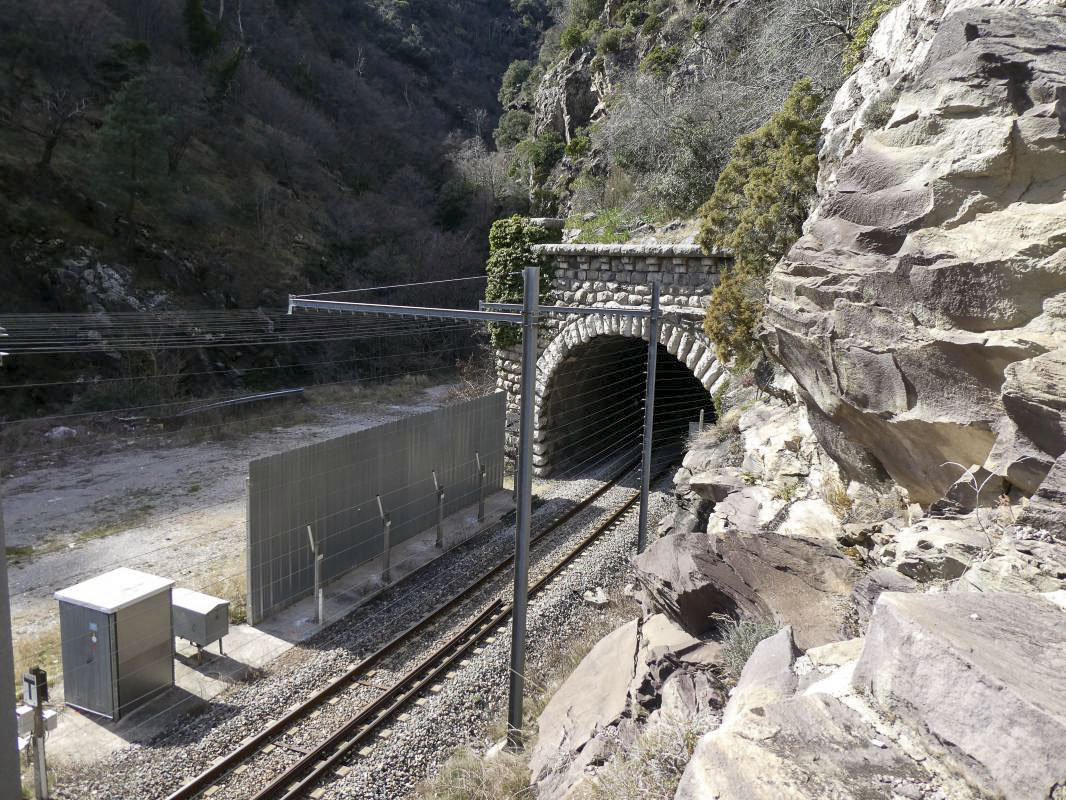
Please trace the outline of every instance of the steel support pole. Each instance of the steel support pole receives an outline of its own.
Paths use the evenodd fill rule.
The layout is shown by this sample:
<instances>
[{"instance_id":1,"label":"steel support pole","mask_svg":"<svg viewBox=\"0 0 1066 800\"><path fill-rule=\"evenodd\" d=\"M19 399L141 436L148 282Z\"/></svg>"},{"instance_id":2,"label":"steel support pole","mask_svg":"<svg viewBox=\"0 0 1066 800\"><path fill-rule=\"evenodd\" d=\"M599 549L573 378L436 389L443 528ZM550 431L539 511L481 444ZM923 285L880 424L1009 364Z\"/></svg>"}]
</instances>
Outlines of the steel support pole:
<instances>
[{"instance_id":1,"label":"steel support pole","mask_svg":"<svg viewBox=\"0 0 1066 800\"><path fill-rule=\"evenodd\" d=\"M658 283L651 283L651 312L648 318L648 344L643 445L637 552L643 552L647 543L647 532L649 509L649 494L651 473L652 445L656 380L660 287Z\"/></svg>"},{"instance_id":2,"label":"steel support pole","mask_svg":"<svg viewBox=\"0 0 1066 800\"><path fill-rule=\"evenodd\" d=\"M21 800L22 796L19 756L17 748L17 725L15 709L15 694L13 689L15 685L6 554L0 562L0 800ZM0 495L0 554L6 553L2 503Z\"/></svg>"},{"instance_id":3,"label":"steel support pole","mask_svg":"<svg viewBox=\"0 0 1066 800\"><path fill-rule=\"evenodd\" d=\"M537 347L537 333L536 320L539 301L539 268L527 267L524 271L524 289L522 319L522 372L520 406L520 429L516 476L517 502L514 571L514 598L512 614L512 641L510 675L510 689L507 741L511 748L522 748L522 739L526 617L528 589L528 572L532 487L533 425L534 421Z\"/></svg>"}]
</instances>

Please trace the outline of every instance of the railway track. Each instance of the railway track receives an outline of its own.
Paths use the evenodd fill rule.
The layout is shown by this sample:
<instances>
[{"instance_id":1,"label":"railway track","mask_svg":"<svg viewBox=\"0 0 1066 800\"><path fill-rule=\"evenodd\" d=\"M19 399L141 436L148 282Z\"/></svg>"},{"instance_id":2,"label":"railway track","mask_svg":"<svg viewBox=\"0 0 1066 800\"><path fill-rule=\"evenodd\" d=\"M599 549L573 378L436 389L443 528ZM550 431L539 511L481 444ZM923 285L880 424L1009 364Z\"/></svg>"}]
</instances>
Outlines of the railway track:
<instances>
[{"instance_id":1,"label":"railway track","mask_svg":"<svg viewBox=\"0 0 1066 800\"><path fill-rule=\"evenodd\" d=\"M375 687L381 693L326 738L258 792L249 800L289 800L311 791L312 787L337 769L349 754L392 719L403 706L438 682L478 643L509 621L511 605L496 598L469 623L387 687ZM166 800L193 800L261 752L340 693L355 686L370 687L363 679L381 662L471 598L510 567L514 558L508 555L457 594L434 609L300 703L293 706L258 733L243 740L235 749L214 761L210 766L167 796ZM640 501L637 491L528 588L531 598L603 534L611 529ZM632 462L583 500L536 531L530 545L548 537L621 482L638 462Z\"/></svg>"}]
</instances>

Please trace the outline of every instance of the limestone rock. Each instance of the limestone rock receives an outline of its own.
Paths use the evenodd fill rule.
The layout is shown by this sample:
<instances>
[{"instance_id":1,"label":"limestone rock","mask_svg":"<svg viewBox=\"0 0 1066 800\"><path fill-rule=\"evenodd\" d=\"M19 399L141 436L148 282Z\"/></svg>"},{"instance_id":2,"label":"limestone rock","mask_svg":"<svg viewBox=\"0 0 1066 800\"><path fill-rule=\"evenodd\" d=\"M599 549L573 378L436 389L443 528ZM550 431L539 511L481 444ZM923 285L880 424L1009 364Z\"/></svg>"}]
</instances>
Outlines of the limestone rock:
<instances>
[{"instance_id":1,"label":"limestone rock","mask_svg":"<svg viewBox=\"0 0 1066 800\"><path fill-rule=\"evenodd\" d=\"M864 649L853 675L853 683L885 711L915 727L933 753L949 762L969 783L990 796L1016 800L1053 797L1066 787L1066 759L1062 758L1066 735L1066 612L1038 595L988 594L887 594L879 598L866 638Z\"/></svg>"},{"instance_id":2,"label":"limestone rock","mask_svg":"<svg viewBox=\"0 0 1066 800\"><path fill-rule=\"evenodd\" d=\"M1047 44L1066 39L1066 10L1055 3L909 0L889 14L871 41L867 61L839 90L825 124L818 204L801 238L773 274L763 333L765 344L796 378L817 436L853 477L868 480L887 474L923 505L937 501L957 475L945 462L982 465L1030 493L1040 478L1029 452L1048 465L1061 453L1064 370L1060 350L1066 331L1066 115L1061 99L1066 87L1066 51Z\"/></svg>"},{"instance_id":3,"label":"limestone rock","mask_svg":"<svg viewBox=\"0 0 1066 800\"><path fill-rule=\"evenodd\" d=\"M796 641L802 649L838 640L847 597L858 574L850 561L825 544L773 534L747 534L730 531L714 536L699 534L675 535L661 538L633 560L638 581L656 607L694 636L708 629L713 612L768 618L793 626Z\"/></svg>"},{"instance_id":4,"label":"limestone rock","mask_svg":"<svg viewBox=\"0 0 1066 800\"><path fill-rule=\"evenodd\" d=\"M557 134L568 143L578 127L586 125L596 109L598 102L588 63L592 56L582 48L574 51L569 59L563 59L556 63L538 84L533 103L533 117L531 130L537 133L552 131Z\"/></svg>"},{"instance_id":5,"label":"limestone rock","mask_svg":"<svg viewBox=\"0 0 1066 800\"><path fill-rule=\"evenodd\" d=\"M765 706L775 701L789 697L796 692L798 681L792 669L797 653L791 627L787 625L775 634L761 641L755 648L744 667L736 686L731 694L724 712L723 722L728 722L749 710Z\"/></svg>"},{"instance_id":6,"label":"limestone rock","mask_svg":"<svg viewBox=\"0 0 1066 800\"><path fill-rule=\"evenodd\" d=\"M1060 456L1032 498L1026 510L1019 521L1021 525L1046 531L1059 541L1066 542L1066 456Z\"/></svg>"},{"instance_id":7,"label":"limestone rock","mask_svg":"<svg viewBox=\"0 0 1066 800\"><path fill-rule=\"evenodd\" d=\"M660 613L640 622L635 620L620 627L598 642L553 696L538 719L538 736L530 756L530 771L542 797L563 797L588 771L602 763L617 746L639 735L637 720L661 711L667 695L665 686L674 679L669 710L693 709L699 713L717 713L726 702L724 687L707 671L718 659L720 643L700 640L686 633Z\"/></svg>"},{"instance_id":8,"label":"limestone rock","mask_svg":"<svg viewBox=\"0 0 1066 800\"><path fill-rule=\"evenodd\" d=\"M813 666L817 668L836 667L858 659L862 652L864 641L862 637L832 643L808 650L805 654L810 660Z\"/></svg>"},{"instance_id":9,"label":"limestone rock","mask_svg":"<svg viewBox=\"0 0 1066 800\"><path fill-rule=\"evenodd\" d=\"M720 684L703 671L679 670L671 675L663 684L660 693L661 704L657 714L668 719L685 719L706 718L720 713L727 700Z\"/></svg>"},{"instance_id":10,"label":"limestone rock","mask_svg":"<svg viewBox=\"0 0 1066 800\"><path fill-rule=\"evenodd\" d=\"M971 515L960 519L927 517L916 524L903 529L896 535L896 550L898 554L895 566L897 571L920 582L935 580L952 580L961 576L977 557L991 549L990 535L979 529L979 523L975 516Z\"/></svg>"},{"instance_id":11,"label":"limestone rock","mask_svg":"<svg viewBox=\"0 0 1066 800\"><path fill-rule=\"evenodd\" d=\"M644 621L640 628L639 648L636 654L634 679L630 689L630 699L648 710L655 710L661 704L661 691L666 680L679 670L704 671L718 662L721 646L718 642L697 639L680 628L663 614L654 614Z\"/></svg>"},{"instance_id":12,"label":"limestone rock","mask_svg":"<svg viewBox=\"0 0 1066 800\"><path fill-rule=\"evenodd\" d=\"M863 626L869 621L878 597L884 592L913 592L918 590L917 582L893 569L889 568L878 568L864 575L856 581L851 597L857 612L859 621Z\"/></svg>"},{"instance_id":13,"label":"limestone rock","mask_svg":"<svg viewBox=\"0 0 1066 800\"><path fill-rule=\"evenodd\" d=\"M996 545L988 557L974 563L952 587L953 591L1033 593L1050 592L1066 589L1066 544L1052 539L1050 535L1033 528L1018 527L1009 529Z\"/></svg>"},{"instance_id":14,"label":"limestone rock","mask_svg":"<svg viewBox=\"0 0 1066 800\"><path fill-rule=\"evenodd\" d=\"M697 472L692 474L688 481L688 487L702 498L715 503L722 503L730 494L743 490L745 485L739 474L733 470L717 470L706 472Z\"/></svg>"},{"instance_id":15,"label":"limestone rock","mask_svg":"<svg viewBox=\"0 0 1066 800\"><path fill-rule=\"evenodd\" d=\"M702 738L680 781L675 800L823 800L877 799L898 797L921 798L942 797L927 789L928 776L916 763L898 748L877 738L877 732L842 702L828 694L801 695L753 709Z\"/></svg>"},{"instance_id":16,"label":"limestone rock","mask_svg":"<svg viewBox=\"0 0 1066 800\"><path fill-rule=\"evenodd\" d=\"M538 720L538 736L530 756L530 769L534 780L545 790L566 785L568 772L577 775L595 756L586 746L606 727L616 724L626 710L628 690L633 679L634 661L638 643L638 626L635 620L614 631L595 645L548 703Z\"/></svg>"}]
</instances>

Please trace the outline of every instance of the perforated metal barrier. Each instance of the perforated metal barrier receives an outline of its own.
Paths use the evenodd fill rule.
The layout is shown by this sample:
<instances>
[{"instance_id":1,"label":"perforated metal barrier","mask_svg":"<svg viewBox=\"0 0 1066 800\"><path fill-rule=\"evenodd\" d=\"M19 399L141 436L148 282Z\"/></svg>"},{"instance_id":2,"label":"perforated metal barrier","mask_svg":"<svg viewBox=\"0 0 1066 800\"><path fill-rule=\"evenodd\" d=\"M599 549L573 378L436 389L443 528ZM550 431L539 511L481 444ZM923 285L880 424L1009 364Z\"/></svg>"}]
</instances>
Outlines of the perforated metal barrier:
<instances>
[{"instance_id":1,"label":"perforated metal barrier","mask_svg":"<svg viewBox=\"0 0 1066 800\"><path fill-rule=\"evenodd\" d=\"M435 526L437 519L437 482L445 488L445 516L479 502L480 466L484 468L484 492L488 494L502 487L504 449L505 393L497 393L250 462L249 471L247 533L248 616L253 624L313 593L314 563L308 532L323 555L322 580L326 583L384 553L383 511L388 515L391 547Z\"/></svg>"}]
</instances>

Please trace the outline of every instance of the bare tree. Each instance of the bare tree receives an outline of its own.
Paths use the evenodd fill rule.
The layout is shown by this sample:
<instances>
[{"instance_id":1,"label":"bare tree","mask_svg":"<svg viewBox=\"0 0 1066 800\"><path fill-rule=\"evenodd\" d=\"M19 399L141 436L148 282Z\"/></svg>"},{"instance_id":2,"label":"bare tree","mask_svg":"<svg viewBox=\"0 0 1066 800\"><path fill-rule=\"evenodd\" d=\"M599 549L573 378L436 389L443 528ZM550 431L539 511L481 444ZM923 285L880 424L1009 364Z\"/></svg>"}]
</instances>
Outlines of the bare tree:
<instances>
[{"instance_id":1,"label":"bare tree","mask_svg":"<svg viewBox=\"0 0 1066 800\"><path fill-rule=\"evenodd\" d=\"M55 149L67 128L72 121L83 115L87 107L87 100L64 89L49 91L40 101L40 121L36 124L15 120L13 114L9 114L7 121L9 125L33 135L42 140L43 150L37 165L42 171L49 168Z\"/></svg>"}]
</instances>

